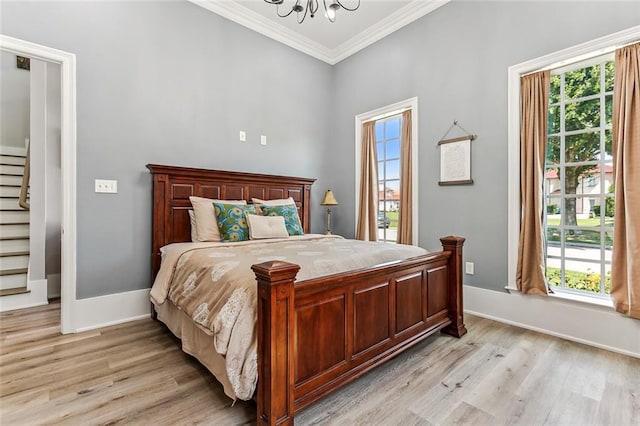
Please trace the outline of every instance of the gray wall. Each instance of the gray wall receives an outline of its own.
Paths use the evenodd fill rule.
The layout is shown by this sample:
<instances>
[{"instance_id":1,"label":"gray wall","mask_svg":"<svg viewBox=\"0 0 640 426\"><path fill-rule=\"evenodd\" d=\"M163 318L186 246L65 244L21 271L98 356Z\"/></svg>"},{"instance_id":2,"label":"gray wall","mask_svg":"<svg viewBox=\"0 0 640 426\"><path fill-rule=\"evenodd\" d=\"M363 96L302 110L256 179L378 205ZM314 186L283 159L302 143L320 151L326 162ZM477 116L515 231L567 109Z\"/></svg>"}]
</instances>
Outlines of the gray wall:
<instances>
[{"instance_id":1,"label":"gray wall","mask_svg":"<svg viewBox=\"0 0 640 426\"><path fill-rule=\"evenodd\" d=\"M0 145L25 148L25 139L29 137L29 98L30 88L29 81L30 75L29 71L16 68L16 54L8 52L0 52Z\"/></svg>"},{"instance_id":2,"label":"gray wall","mask_svg":"<svg viewBox=\"0 0 640 426\"><path fill-rule=\"evenodd\" d=\"M354 115L415 96L419 97L419 194L420 245L431 250L439 250L439 237L452 234L466 236L465 260L475 262L475 276L464 275L466 284L500 291L507 282L507 68L512 65L639 24L640 20L640 2L480 2L454 1L336 65L334 75L334 132L325 149L333 157L331 182L341 203L332 216L335 232L350 236L354 234ZM472 186L439 187L439 152L435 145L455 119L479 138L472 143Z\"/></svg>"},{"instance_id":3,"label":"gray wall","mask_svg":"<svg viewBox=\"0 0 640 426\"><path fill-rule=\"evenodd\" d=\"M82 298L150 287L151 199L151 177L144 164L154 163L257 172L318 178L312 196L314 203L312 231L323 231L323 210L317 204L324 192L323 147L329 136L332 70L330 66L187 2L1 2L0 30L4 34L74 53L77 57L77 295ZM118 179L118 194L95 194L93 185L95 179ZM247 131L247 143L238 142L238 130ZM268 136L268 146L259 145L260 133Z\"/></svg>"}]
</instances>

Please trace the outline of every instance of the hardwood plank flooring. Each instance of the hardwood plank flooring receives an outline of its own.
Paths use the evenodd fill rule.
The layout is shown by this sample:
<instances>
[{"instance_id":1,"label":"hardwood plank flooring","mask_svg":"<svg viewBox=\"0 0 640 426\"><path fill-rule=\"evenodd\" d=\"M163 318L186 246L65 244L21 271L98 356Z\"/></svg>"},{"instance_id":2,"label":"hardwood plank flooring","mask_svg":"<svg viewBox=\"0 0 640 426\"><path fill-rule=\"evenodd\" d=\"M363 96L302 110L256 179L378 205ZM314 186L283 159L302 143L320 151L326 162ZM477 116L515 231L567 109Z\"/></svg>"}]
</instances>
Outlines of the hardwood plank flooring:
<instances>
[{"instance_id":1,"label":"hardwood plank flooring","mask_svg":"<svg viewBox=\"0 0 640 426\"><path fill-rule=\"evenodd\" d=\"M297 415L295 424L350 425L591 425L640 426L640 360L468 315L466 321L469 333L461 339L440 335L430 338ZM239 401L234 404L224 394L221 386L196 360L181 352L178 341L162 324L148 319L71 335L59 335L59 301L46 306L0 314L0 425L38 425L43 424L88 425L98 424L169 425L198 424L212 425L251 424L256 420L254 403Z\"/></svg>"}]
</instances>

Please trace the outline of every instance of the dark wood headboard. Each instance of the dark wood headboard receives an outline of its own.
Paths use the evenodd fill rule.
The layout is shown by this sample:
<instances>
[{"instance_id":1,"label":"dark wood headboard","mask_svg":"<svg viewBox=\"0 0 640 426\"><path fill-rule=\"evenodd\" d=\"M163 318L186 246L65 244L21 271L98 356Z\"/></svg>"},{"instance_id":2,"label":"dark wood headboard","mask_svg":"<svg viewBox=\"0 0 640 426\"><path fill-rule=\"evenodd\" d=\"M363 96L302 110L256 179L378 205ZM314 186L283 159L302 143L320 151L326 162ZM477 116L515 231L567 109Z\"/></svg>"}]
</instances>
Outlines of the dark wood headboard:
<instances>
[{"instance_id":1,"label":"dark wood headboard","mask_svg":"<svg viewBox=\"0 0 640 426\"><path fill-rule=\"evenodd\" d=\"M192 208L188 196L197 196L214 199L243 200L250 202L253 197L266 200L292 197L295 201L305 234L310 232L311 186L315 179L260 174L191 168L165 165L148 164L147 167L153 175L153 221L152 244L152 280L160 268L160 248L170 243L191 241L188 210Z\"/></svg>"}]
</instances>

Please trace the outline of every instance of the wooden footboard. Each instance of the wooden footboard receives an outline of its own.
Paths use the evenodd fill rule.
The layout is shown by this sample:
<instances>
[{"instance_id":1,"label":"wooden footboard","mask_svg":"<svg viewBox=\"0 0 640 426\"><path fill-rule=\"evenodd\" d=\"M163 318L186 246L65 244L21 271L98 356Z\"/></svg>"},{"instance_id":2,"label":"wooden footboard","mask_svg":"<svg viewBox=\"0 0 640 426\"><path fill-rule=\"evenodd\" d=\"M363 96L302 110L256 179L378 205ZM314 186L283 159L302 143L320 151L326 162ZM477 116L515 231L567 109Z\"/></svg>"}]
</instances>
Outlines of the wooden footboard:
<instances>
[{"instance_id":1,"label":"wooden footboard","mask_svg":"<svg viewBox=\"0 0 640 426\"><path fill-rule=\"evenodd\" d=\"M258 282L258 422L262 424L293 424L294 414L325 395L360 376L364 373L439 330L457 337L465 334L462 305L462 251L464 237L446 237L441 239L443 251L400 262L393 262L370 269L366 269L294 283L299 266L287 262L273 261L252 266Z\"/></svg>"}]
</instances>

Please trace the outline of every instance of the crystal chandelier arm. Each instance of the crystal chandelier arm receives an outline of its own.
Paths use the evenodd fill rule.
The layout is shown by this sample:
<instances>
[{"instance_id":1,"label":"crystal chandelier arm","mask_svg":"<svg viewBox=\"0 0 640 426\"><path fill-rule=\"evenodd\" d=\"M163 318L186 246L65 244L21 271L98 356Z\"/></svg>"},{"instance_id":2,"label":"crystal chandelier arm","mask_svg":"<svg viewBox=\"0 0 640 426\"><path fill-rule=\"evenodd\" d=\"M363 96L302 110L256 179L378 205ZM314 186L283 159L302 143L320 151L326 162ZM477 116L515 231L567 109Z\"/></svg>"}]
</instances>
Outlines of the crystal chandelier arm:
<instances>
[{"instance_id":1,"label":"crystal chandelier arm","mask_svg":"<svg viewBox=\"0 0 640 426\"><path fill-rule=\"evenodd\" d=\"M357 10L360 6L360 0L358 0L357 5L353 8L349 8L344 5L340 0L336 0L337 4L339 5L344 9L348 11L353 11Z\"/></svg>"}]
</instances>

